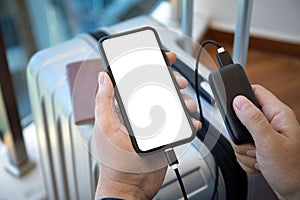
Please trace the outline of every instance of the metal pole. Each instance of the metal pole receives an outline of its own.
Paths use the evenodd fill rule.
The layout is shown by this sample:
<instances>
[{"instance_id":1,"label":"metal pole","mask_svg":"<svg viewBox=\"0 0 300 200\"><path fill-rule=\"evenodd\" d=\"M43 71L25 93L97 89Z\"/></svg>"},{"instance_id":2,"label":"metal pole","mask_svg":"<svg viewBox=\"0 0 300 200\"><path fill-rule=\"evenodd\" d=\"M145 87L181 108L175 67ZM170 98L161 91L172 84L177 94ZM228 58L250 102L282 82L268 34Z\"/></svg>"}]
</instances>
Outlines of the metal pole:
<instances>
[{"instance_id":1,"label":"metal pole","mask_svg":"<svg viewBox=\"0 0 300 200\"><path fill-rule=\"evenodd\" d=\"M234 38L233 57L234 62L241 64L244 68L246 67L246 63L248 50L249 38L250 26L252 9L253 5L253 0L239 0L238 5L238 12L237 16L236 29Z\"/></svg>"},{"instance_id":2,"label":"metal pole","mask_svg":"<svg viewBox=\"0 0 300 200\"><path fill-rule=\"evenodd\" d=\"M193 16L193 0L182 0L182 23L181 21L182 30L183 34L184 34L189 37L192 38L192 34Z\"/></svg>"},{"instance_id":3,"label":"metal pole","mask_svg":"<svg viewBox=\"0 0 300 200\"><path fill-rule=\"evenodd\" d=\"M192 35L193 27L193 0L182 0L182 19L181 23L183 36L182 39L182 43L181 45L184 50L188 53L192 55L193 51Z\"/></svg>"},{"instance_id":4,"label":"metal pole","mask_svg":"<svg viewBox=\"0 0 300 200\"><path fill-rule=\"evenodd\" d=\"M6 165L6 169L11 173L16 176L21 176L28 171L33 168L34 165L28 158L24 142L17 105L12 82L11 76L9 71L8 64L6 58L6 54L3 36L1 26L0 29L0 99L1 97L0 104L3 99L3 109L1 114L7 115L1 118L0 120L3 121L4 127L4 131L4 142L7 148L9 161Z\"/></svg>"}]
</instances>

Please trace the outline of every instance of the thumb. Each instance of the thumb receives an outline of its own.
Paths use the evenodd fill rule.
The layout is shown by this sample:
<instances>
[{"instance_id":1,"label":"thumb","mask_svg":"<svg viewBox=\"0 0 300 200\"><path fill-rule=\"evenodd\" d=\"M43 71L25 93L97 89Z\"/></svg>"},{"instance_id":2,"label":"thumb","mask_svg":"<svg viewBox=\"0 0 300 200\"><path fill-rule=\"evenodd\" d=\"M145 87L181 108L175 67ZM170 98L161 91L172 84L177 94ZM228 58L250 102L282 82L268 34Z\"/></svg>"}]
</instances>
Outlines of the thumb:
<instances>
[{"instance_id":1,"label":"thumb","mask_svg":"<svg viewBox=\"0 0 300 200\"><path fill-rule=\"evenodd\" d=\"M264 145L269 141L272 141L270 137L274 136L274 131L275 131L271 126L270 124L261 111L250 101L245 97L243 96L238 96L234 98L233 103L233 107L237 116L240 120L245 127L246 125L246 127L251 134L257 146Z\"/></svg>"},{"instance_id":2,"label":"thumb","mask_svg":"<svg viewBox=\"0 0 300 200\"><path fill-rule=\"evenodd\" d=\"M96 96L95 103L95 120L100 123L102 128L105 129L104 132L108 132L112 130L116 125L114 119L116 119L116 117L114 114L114 88L110 79L110 78L106 72L100 72L98 76L98 80L99 88Z\"/></svg>"}]
</instances>

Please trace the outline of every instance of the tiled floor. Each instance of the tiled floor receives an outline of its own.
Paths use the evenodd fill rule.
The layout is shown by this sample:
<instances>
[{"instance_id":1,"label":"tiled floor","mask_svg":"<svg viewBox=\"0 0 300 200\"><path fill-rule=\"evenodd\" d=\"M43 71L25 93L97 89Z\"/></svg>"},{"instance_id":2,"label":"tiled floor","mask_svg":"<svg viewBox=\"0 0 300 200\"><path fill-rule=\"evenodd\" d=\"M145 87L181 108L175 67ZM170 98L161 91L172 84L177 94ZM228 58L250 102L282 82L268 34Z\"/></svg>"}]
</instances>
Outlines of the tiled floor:
<instances>
[{"instance_id":1,"label":"tiled floor","mask_svg":"<svg viewBox=\"0 0 300 200\"><path fill-rule=\"evenodd\" d=\"M12 200L10 199L18 200L37 200L46 199L46 195L44 190L40 167L38 162L39 154L38 156L37 138L36 140L35 125L31 124L25 128L23 133L26 147L28 154L29 158L35 163L35 168L20 178L17 178L8 173L5 169L5 165L8 159L7 156L6 148L4 144L0 142L0 200Z\"/></svg>"}]
</instances>

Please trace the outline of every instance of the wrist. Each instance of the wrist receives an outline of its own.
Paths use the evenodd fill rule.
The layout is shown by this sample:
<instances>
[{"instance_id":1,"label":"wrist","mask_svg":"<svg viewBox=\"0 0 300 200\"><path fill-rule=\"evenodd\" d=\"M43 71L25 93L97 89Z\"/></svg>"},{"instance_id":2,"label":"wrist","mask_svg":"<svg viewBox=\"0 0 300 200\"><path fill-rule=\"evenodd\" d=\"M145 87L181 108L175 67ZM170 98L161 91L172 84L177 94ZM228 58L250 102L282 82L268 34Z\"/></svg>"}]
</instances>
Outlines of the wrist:
<instances>
[{"instance_id":1,"label":"wrist","mask_svg":"<svg viewBox=\"0 0 300 200\"><path fill-rule=\"evenodd\" d=\"M148 199L146 195L142 189L135 185L128 184L123 182L115 181L106 177L104 177L100 176L99 183L96 194L95 198L106 198L111 197L109 198L129 199Z\"/></svg>"},{"instance_id":2,"label":"wrist","mask_svg":"<svg viewBox=\"0 0 300 200\"><path fill-rule=\"evenodd\" d=\"M300 191L295 191L294 193L287 195L286 196L284 199L299 200L300 198Z\"/></svg>"}]
</instances>

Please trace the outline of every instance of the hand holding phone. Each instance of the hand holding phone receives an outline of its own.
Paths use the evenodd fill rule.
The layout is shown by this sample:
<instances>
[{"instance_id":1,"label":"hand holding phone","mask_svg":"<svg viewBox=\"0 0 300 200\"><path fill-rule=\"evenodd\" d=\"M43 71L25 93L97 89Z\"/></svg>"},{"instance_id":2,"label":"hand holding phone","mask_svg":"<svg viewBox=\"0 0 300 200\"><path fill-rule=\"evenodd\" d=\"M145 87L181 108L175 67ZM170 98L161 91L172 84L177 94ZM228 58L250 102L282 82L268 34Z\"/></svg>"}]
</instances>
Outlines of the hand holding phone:
<instances>
[{"instance_id":1,"label":"hand holding phone","mask_svg":"<svg viewBox=\"0 0 300 200\"><path fill-rule=\"evenodd\" d=\"M160 149L170 148L190 141L194 138L195 132L192 123L185 106L174 77L167 65L167 60L164 53L161 49L161 45L156 32L152 27L143 28L107 37L102 40L100 44L100 51L110 77L115 88L115 96L121 112L124 123L130 135L131 141L136 152L141 153L151 152Z\"/></svg>"}]
</instances>

